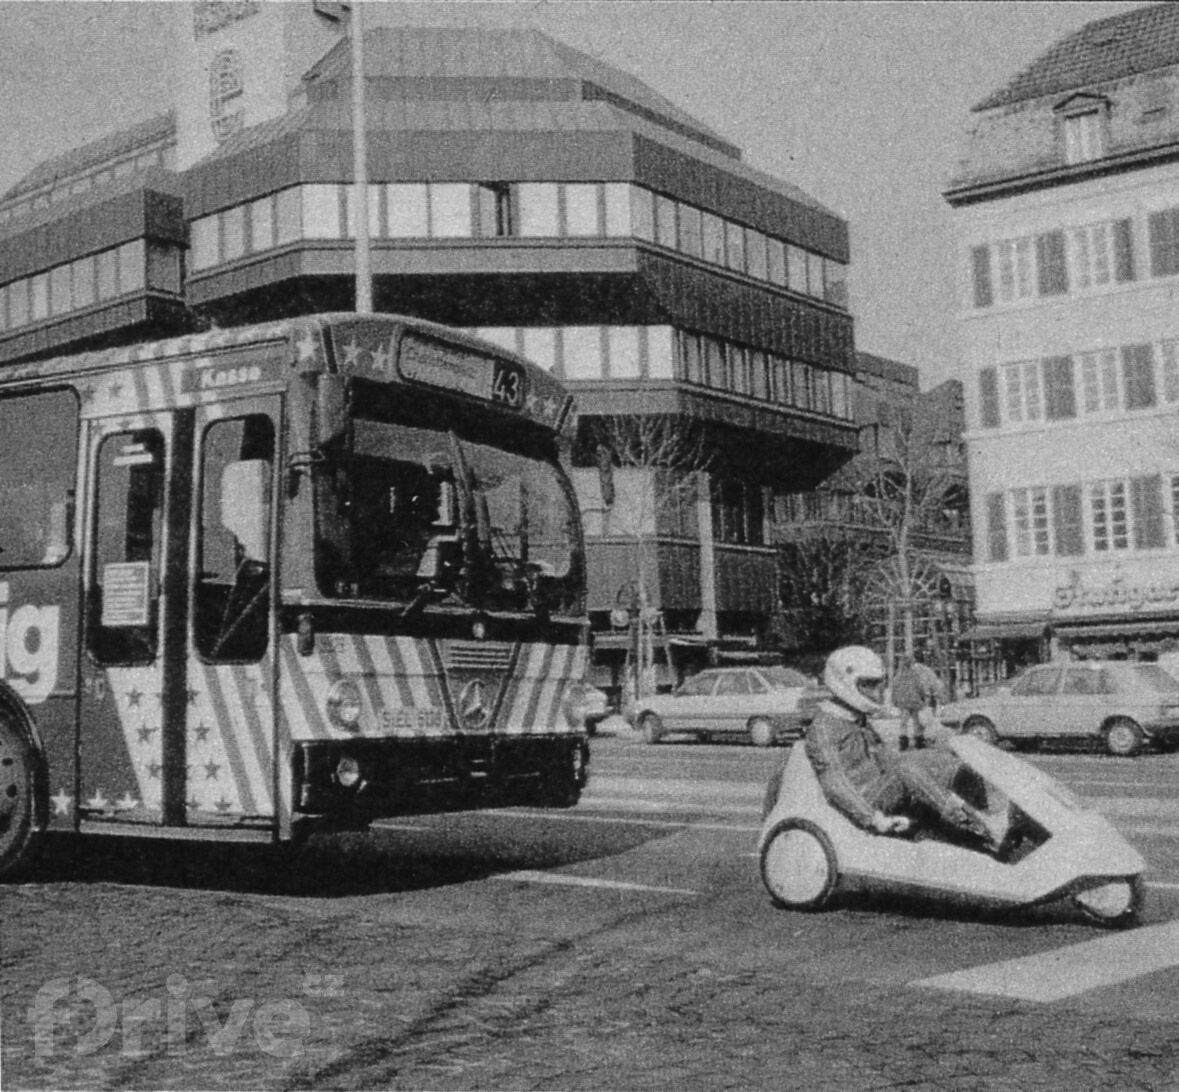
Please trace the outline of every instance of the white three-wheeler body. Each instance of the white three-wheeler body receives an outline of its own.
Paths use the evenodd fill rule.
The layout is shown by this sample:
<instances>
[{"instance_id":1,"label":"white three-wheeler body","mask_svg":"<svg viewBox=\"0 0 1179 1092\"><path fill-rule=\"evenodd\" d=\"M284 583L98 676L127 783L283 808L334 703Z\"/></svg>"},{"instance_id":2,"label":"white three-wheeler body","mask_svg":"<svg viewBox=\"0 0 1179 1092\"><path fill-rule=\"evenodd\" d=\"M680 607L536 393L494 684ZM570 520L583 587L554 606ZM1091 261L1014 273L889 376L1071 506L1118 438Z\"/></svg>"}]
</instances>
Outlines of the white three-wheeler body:
<instances>
[{"instance_id":1,"label":"white three-wheeler body","mask_svg":"<svg viewBox=\"0 0 1179 1092\"><path fill-rule=\"evenodd\" d=\"M762 879L777 906L799 910L820 909L840 889L944 896L998 909L1025 906L1071 897L1090 920L1109 927L1134 923L1141 905L1145 861L1100 814L1087 808L1070 790L1027 762L978 739L960 735L946 744L975 776L987 798L977 803L989 810L1008 806L1012 826L1007 851L996 856L953 842L919 826L911 837L885 836L858 827L828 802L801 742L794 746L776 788L771 784L758 848Z\"/></svg>"}]
</instances>

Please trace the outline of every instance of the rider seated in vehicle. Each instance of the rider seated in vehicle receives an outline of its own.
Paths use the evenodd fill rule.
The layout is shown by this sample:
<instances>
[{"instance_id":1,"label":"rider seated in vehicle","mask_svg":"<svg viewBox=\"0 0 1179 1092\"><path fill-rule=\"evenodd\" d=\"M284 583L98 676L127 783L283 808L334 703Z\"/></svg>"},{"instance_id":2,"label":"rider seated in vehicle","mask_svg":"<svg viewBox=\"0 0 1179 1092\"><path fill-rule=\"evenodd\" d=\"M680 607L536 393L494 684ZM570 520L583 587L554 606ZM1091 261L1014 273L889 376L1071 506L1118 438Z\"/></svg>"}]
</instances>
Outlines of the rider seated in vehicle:
<instances>
[{"instance_id":1,"label":"rider seated in vehicle","mask_svg":"<svg viewBox=\"0 0 1179 1092\"><path fill-rule=\"evenodd\" d=\"M887 747L868 720L870 714L880 711L885 672L879 656L868 648L851 646L834 651L826 662L823 680L832 697L822 703L806 734L806 752L829 802L859 826L883 834L907 834L914 826L913 810L928 809L954 833L982 843L988 851L999 852L1009 827L1005 807L995 816L967 801L960 793L969 792L971 775L952 752L942 747L902 753Z\"/></svg>"}]
</instances>

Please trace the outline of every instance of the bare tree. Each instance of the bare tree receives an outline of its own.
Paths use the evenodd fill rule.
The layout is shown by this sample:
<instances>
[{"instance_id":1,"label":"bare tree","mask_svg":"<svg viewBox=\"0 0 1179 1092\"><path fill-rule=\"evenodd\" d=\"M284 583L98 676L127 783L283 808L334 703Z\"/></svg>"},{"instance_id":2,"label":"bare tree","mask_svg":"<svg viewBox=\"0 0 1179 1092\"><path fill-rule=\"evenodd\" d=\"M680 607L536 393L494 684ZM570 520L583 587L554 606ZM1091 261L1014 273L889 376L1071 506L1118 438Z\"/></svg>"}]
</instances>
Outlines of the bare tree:
<instances>
[{"instance_id":1,"label":"bare tree","mask_svg":"<svg viewBox=\"0 0 1179 1092\"><path fill-rule=\"evenodd\" d=\"M618 603L632 613L637 649L632 665L634 694L641 697L652 688L655 632L662 631L661 611L654 605L652 583L658 576L656 541L661 534L674 534L695 526L701 472L708 470L709 458L703 432L695 423L668 416L619 415L595 419L590 433L601 477L603 505L610 533L629 539L631 577L620 593L627 601ZM664 646L671 667L670 650Z\"/></svg>"},{"instance_id":2,"label":"bare tree","mask_svg":"<svg viewBox=\"0 0 1179 1092\"><path fill-rule=\"evenodd\" d=\"M873 444L841 472L853 491L857 508L867 526L885 538L888 556L876 568L876 594L900 611L904 654L914 654L914 607L921 599L929 597L936 573L920 540L923 533L945 524L945 513L963 487L965 469L953 458L955 443L937 431L935 424L909 413L902 413L890 427L873 427Z\"/></svg>"}]
</instances>

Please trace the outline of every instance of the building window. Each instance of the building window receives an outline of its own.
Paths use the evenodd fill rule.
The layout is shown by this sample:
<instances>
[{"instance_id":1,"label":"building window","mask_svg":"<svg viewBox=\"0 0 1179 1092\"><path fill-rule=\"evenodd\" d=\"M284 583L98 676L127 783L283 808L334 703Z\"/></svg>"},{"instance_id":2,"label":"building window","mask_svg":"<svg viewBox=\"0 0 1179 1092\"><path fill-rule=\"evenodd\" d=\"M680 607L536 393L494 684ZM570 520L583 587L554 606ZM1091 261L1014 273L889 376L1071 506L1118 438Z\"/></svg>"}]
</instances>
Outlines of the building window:
<instances>
[{"instance_id":1,"label":"building window","mask_svg":"<svg viewBox=\"0 0 1179 1092\"><path fill-rule=\"evenodd\" d=\"M429 224L427 186L423 183L393 183L386 186L386 213L387 233L389 238L426 238L429 234Z\"/></svg>"},{"instance_id":2,"label":"building window","mask_svg":"<svg viewBox=\"0 0 1179 1092\"><path fill-rule=\"evenodd\" d=\"M761 280L767 280L767 271L766 236L752 228L745 228L745 242L747 269L749 275Z\"/></svg>"},{"instance_id":3,"label":"building window","mask_svg":"<svg viewBox=\"0 0 1179 1092\"><path fill-rule=\"evenodd\" d=\"M226 209L221 215L221 262L228 262L240 257L245 253L246 246L245 225L245 206L236 206Z\"/></svg>"},{"instance_id":4,"label":"building window","mask_svg":"<svg viewBox=\"0 0 1179 1092\"><path fill-rule=\"evenodd\" d=\"M219 236L219 217L215 215L194 220L190 227L190 241L189 262L194 272L217 265L220 259Z\"/></svg>"},{"instance_id":5,"label":"building window","mask_svg":"<svg viewBox=\"0 0 1179 1092\"><path fill-rule=\"evenodd\" d=\"M1155 385L1152 350L1150 344L1123 347L1122 351L1125 393L1125 407L1129 410L1154 407L1157 401Z\"/></svg>"},{"instance_id":6,"label":"building window","mask_svg":"<svg viewBox=\"0 0 1179 1092\"><path fill-rule=\"evenodd\" d=\"M303 234L306 239L339 239L345 236L341 211L340 185L316 184L303 186Z\"/></svg>"},{"instance_id":7,"label":"building window","mask_svg":"<svg viewBox=\"0 0 1179 1092\"><path fill-rule=\"evenodd\" d=\"M146 256L146 278L147 287L153 290L166 292L178 295L182 292L180 252L177 247L157 244L148 244ZM80 306L77 297L77 280L75 280L75 305Z\"/></svg>"},{"instance_id":8,"label":"building window","mask_svg":"<svg viewBox=\"0 0 1179 1092\"><path fill-rule=\"evenodd\" d=\"M588 236L597 236L602 234L599 200L599 187L594 184L568 184L564 187L565 205L565 224L566 234L573 237Z\"/></svg>"},{"instance_id":9,"label":"building window","mask_svg":"<svg viewBox=\"0 0 1179 1092\"><path fill-rule=\"evenodd\" d=\"M1008 422L1036 421L1041 418L1041 408L1039 363L1034 361L1013 363L1004 365L1001 371L1004 388L1004 403L1006 410L1006 418Z\"/></svg>"},{"instance_id":10,"label":"building window","mask_svg":"<svg viewBox=\"0 0 1179 1092\"><path fill-rule=\"evenodd\" d=\"M702 215L702 233L703 255L704 260L720 265L725 265L725 231L724 222L718 217L705 211Z\"/></svg>"},{"instance_id":11,"label":"building window","mask_svg":"<svg viewBox=\"0 0 1179 1092\"><path fill-rule=\"evenodd\" d=\"M766 240L768 245L767 254L767 277L770 282L784 288L787 284L786 261L786 246L781 240L770 237Z\"/></svg>"},{"instance_id":12,"label":"building window","mask_svg":"<svg viewBox=\"0 0 1179 1092\"><path fill-rule=\"evenodd\" d=\"M745 232L742 226L731 221L725 221L725 264L729 269L740 272L745 272L747 267Z\"/></svg>"},{"instance_id":13,"label":"building window","mask_svg":"<svg viewBox=\"0 0 1179 1092\"><path fill-rule=\"evenodd\" d=\"M656 243L674 249L678 243L677 210L675 201L663 195L656 195L654 199L655 209L655 215Z\"/></svg>"},{"instance_id":14,"label":"building window","mask_svg":"<svg viewBox=\"0 0 1179 1092\"><path fill-rule=\"evenodd\" d=\"M559 189L555 183L523 183L518 186L518 198L520 217L520 234L525 237L559 237Z\"/></svg>"},{"instance_id":15,"label":"building window","mask_svg":"<svg viewBox=\"0 0 1179 1092\"><path fill-rule=\"evenodd\" d=\"M1040 487L1011 490L1015 536L1015 556L1047 555L1050 549L1047 489Z\"/></svg>"},{"instance_id":16,"label":"building window","mask_svg":"<svg viewBox=\"0 0 1179 1092\"><path fill-rule=\"evenodd\" d=\"M1104 153L1103 124L1102 111L1095 109L1061 118L1064 144L1065 162L1070 165L1091 161L1102 157Z\"/></svg>"},{"instance_id":17,"label":"building window","mask_svg":"<svg viewBox=\"0 0 1179 1092\"><path fill-rule=\"evenodd\" d=\"M788 287L796 292L804 294L808 293L807 269L806 252L797 247L788 244L786 248L787 256L787 275Z\"/></svg>"},{"instance_id":18,"label":"building window","mask_svg":"<svg viewBox=\"0 0 1179 1092\"><path fill-rule=\"evenodd\" d=\"M728 379L724 343L713 337L704 337L703 342L706 383L713 388L724 389L728 387Z\"/></svg>"},{"instance_id":19,"label":"building window","mask_svg":"<svg viewBox=\"0 0 1179 1092\"><path fill-rule=\"evenodd\" d=\"M612 326L607 328L607 339L609 374L611 378L639 378L642 373L641 362L640 331L638 327L628 327Z\"/></svg>"},{"instance_id":20,"label":"building window","mask_svg":"<svg viewBox=\"0 0 1179 1092\"><path fill-rule=\"evenodd\" d=\"M47 318L49 313L49 279L47 274L40 274L31 278L31 320L35 322Z\"/></svg>"},{"instance_id":21,"label":"building window","mask_svg":"<svg viewBox=\"0 0 1179 1092\"><path fill-rule=\"evenodd\" d=\"M465 183L432 183L428 186L430 235L434 238L470 238L472 233L471 187Z\"/></svg>"},{"instance_id":22,"label":"building window","mask_svg":"<svg viewBox=\"0 0 1179 1092\"><path fill-rule=\"evenodd\" d=\"M1033 240L1029 237L1002 241L994 245L995 259L998 272L998 299L1005 303L1032 297L1034 292L1034 273Z\"/></svg>"},{"instance_id":23,"label":"building window","mask_svg":"<svg viewBox=\"0 0 1179 1092\"><path fill-rule=\"evenodd\" d=\"M995 562L1007 561L1008 556L1008 548L1005 515L1005 496L1001 493L993 493L986 496L986 516L988 560Z\"/></svg>"},{"instance_id":24,"label":"building window","mask_svg":"<svg viewBox=\"0 0 1179 1092\"><path fill-rule=\"evenodd\" d=\"M849 298L846 265L830 259L824 259L823 263L824 283L823 299L827 302L845 309L849 308Z\"/></svg>"},{"instance_id":25,"label":"building window","mask_svg":"<svg viewBox=\"0 0 1179 1092\"><path fill-rule=\"evenodd\" d=\"M272 248L275 244L275 203L272 195L251 203L249 207L250 240L249 247L251 253L258 253Z\"/></svg>"},{"instance_id":26,"label":"building window","mask_svg":"<svg viewBox=\"0 0 1179 1092\"><path fill-rule=\"evenodd\" d=\"M596 326L587 327L566 327L563 331L563 360L564 378L571 380L586 380L602 378L604 373L601 328Z\"/></svg>"},{"instance_id":27,"label":"building window","mask_svg":"<svg viewBox=\"0 0 1179 1092\"><path fill-rule=\"evenodd\" d=\"M1094 550L1100 553L1127 549L1129 545L1127 502L1125 483L1121 481L1094 482L1090 486L1090 501Z\"/></svg>"},{"instance_id":28,"label":"building window","mask_svg":"<svg viewBox=\"0 0 1179 1092\"><path fill-rule=\"evenodd\" d=\"M523 331L523 355L548 371L554 372L558 357L557 330L553 328L537 327L539 328L525 327Z\"/></svg>"},{"instance_id":29,"label":"building window","mask_svg":"<svg viewBox=\"0 0 1179 1092\"><path fill-rule=\"evenodd\" d=\"M29 323L29 283L26 278L9 285L9 316L11 328L15 329Z\"/></svg>"},{"instance_id":30,"label":"building window","mask_svg":"<svg viewBox=\"0 0 1179 1092\"><path fill-rule=\"evenodd\" d=\"M71 281L71 268L68 263L54 268L50 272L50 310L53 315L61 315L67 313L73 309Z\"/></svg>"},{"instance_id":31,"label":"building window","mask_svg":"<svg viewBox=\"0 0 1179 1092\"><path fill-rule=\"evenodd\" d=\"M700 384L705 382L701 339L699 335L686 332L679 332L679 344L682 378L689 382Z\"/></svg>"},{"instance_id":32,"label":"building window","mask_svg":"<svg viewBox=\"0 0 1179 1092\"><path fill-rule=\"evenodd\" d=\"M605 235L612 237L623 237L632 235L631 206L631 186L625 183L607 183L604 187L605 209Z\"/></svg>"},{"instance_id":33,"label":"building window","mask_svg":"<svg viewBox=\"0 0 1179 1092\"><path fill-rule=\"evenodd\" d=\"M1088 414L1117 410L1120 404L1117 350L1110 349L1080 354L1084 410Z\"/></svg>"},{"instance_id":34,"label":"building window","mask_svg":"<svg viewBox=\"0 0 1179 1092\"><path fill-rule=\"evenodd\" d=\"M634 236L647 241L655 241L655 228L653 199L654 195L650 191L638 186L630 186L631 198L631 230Z\"/></svg>"},{"instance_id":35,"label":"building window","mask_svg":"<svg viewBox=\"0 0 1179 1092\"><path fill-rule=\"evenodd\" d=\"M990 248L985 245L972 247L971 258L973 293L973 303L976 308L990 307L994 301L991 273Z\"/></svg>"},{"instance_id":36,"label":"building window","mask_svg":"<svg viewBox=\"0 0 1179 1092\"><path fill-rule=\"evenodd\" d=\"M702 214L700 210L688 205L681 205L679 211L679 245L681 250L692 257L699 258L703 256L702 221Z\"/></svg>"},{"instance_id":37,"label":"building window","mask_svg":"<svg viewBox=\"0 0 1179 1092\"><path fill-rule=\"evenodd\" d=\"M647 327L647 376L652 379L670 379L674 377L673 362L673 328L668 326Z\"/></svg>"}]
</instances>

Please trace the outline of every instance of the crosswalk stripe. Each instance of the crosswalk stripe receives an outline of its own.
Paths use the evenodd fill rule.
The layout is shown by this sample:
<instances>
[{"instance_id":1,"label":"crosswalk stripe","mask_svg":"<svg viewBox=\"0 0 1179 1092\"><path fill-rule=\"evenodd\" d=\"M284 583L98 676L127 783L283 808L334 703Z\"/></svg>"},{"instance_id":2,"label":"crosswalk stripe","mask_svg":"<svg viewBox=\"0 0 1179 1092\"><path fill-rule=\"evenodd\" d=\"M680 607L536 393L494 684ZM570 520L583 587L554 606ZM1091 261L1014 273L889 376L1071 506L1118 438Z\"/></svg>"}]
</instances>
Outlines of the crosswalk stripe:
<instances>
[{"instance_id":1,"label":"crosswalk stripe","mask_svg":"<svg viewBox=\"0 0 1179 1092\"><path fill-rule=\"evenodd\" d=\"M1117 984L1155 972L1179 966L1179 920L1024 957L981 966L915 981L911 986L999 996L1036 1002L1057 1001L1088 991Z\"/></svg>"},{"instance_id":2,"label":"crosswalk stripe","mask_svg":"<svg viewBox=\"0 0 1179 1092\"><path fill-rule=\"evenodd\" d=\"M522 870L509 873L494 874L491 878L495 880L596 888L631 891L636 891L693 896L699 895L698 891L687 889L647 885L634 883L528 870Z\"/></svg>"}]
</instances>

